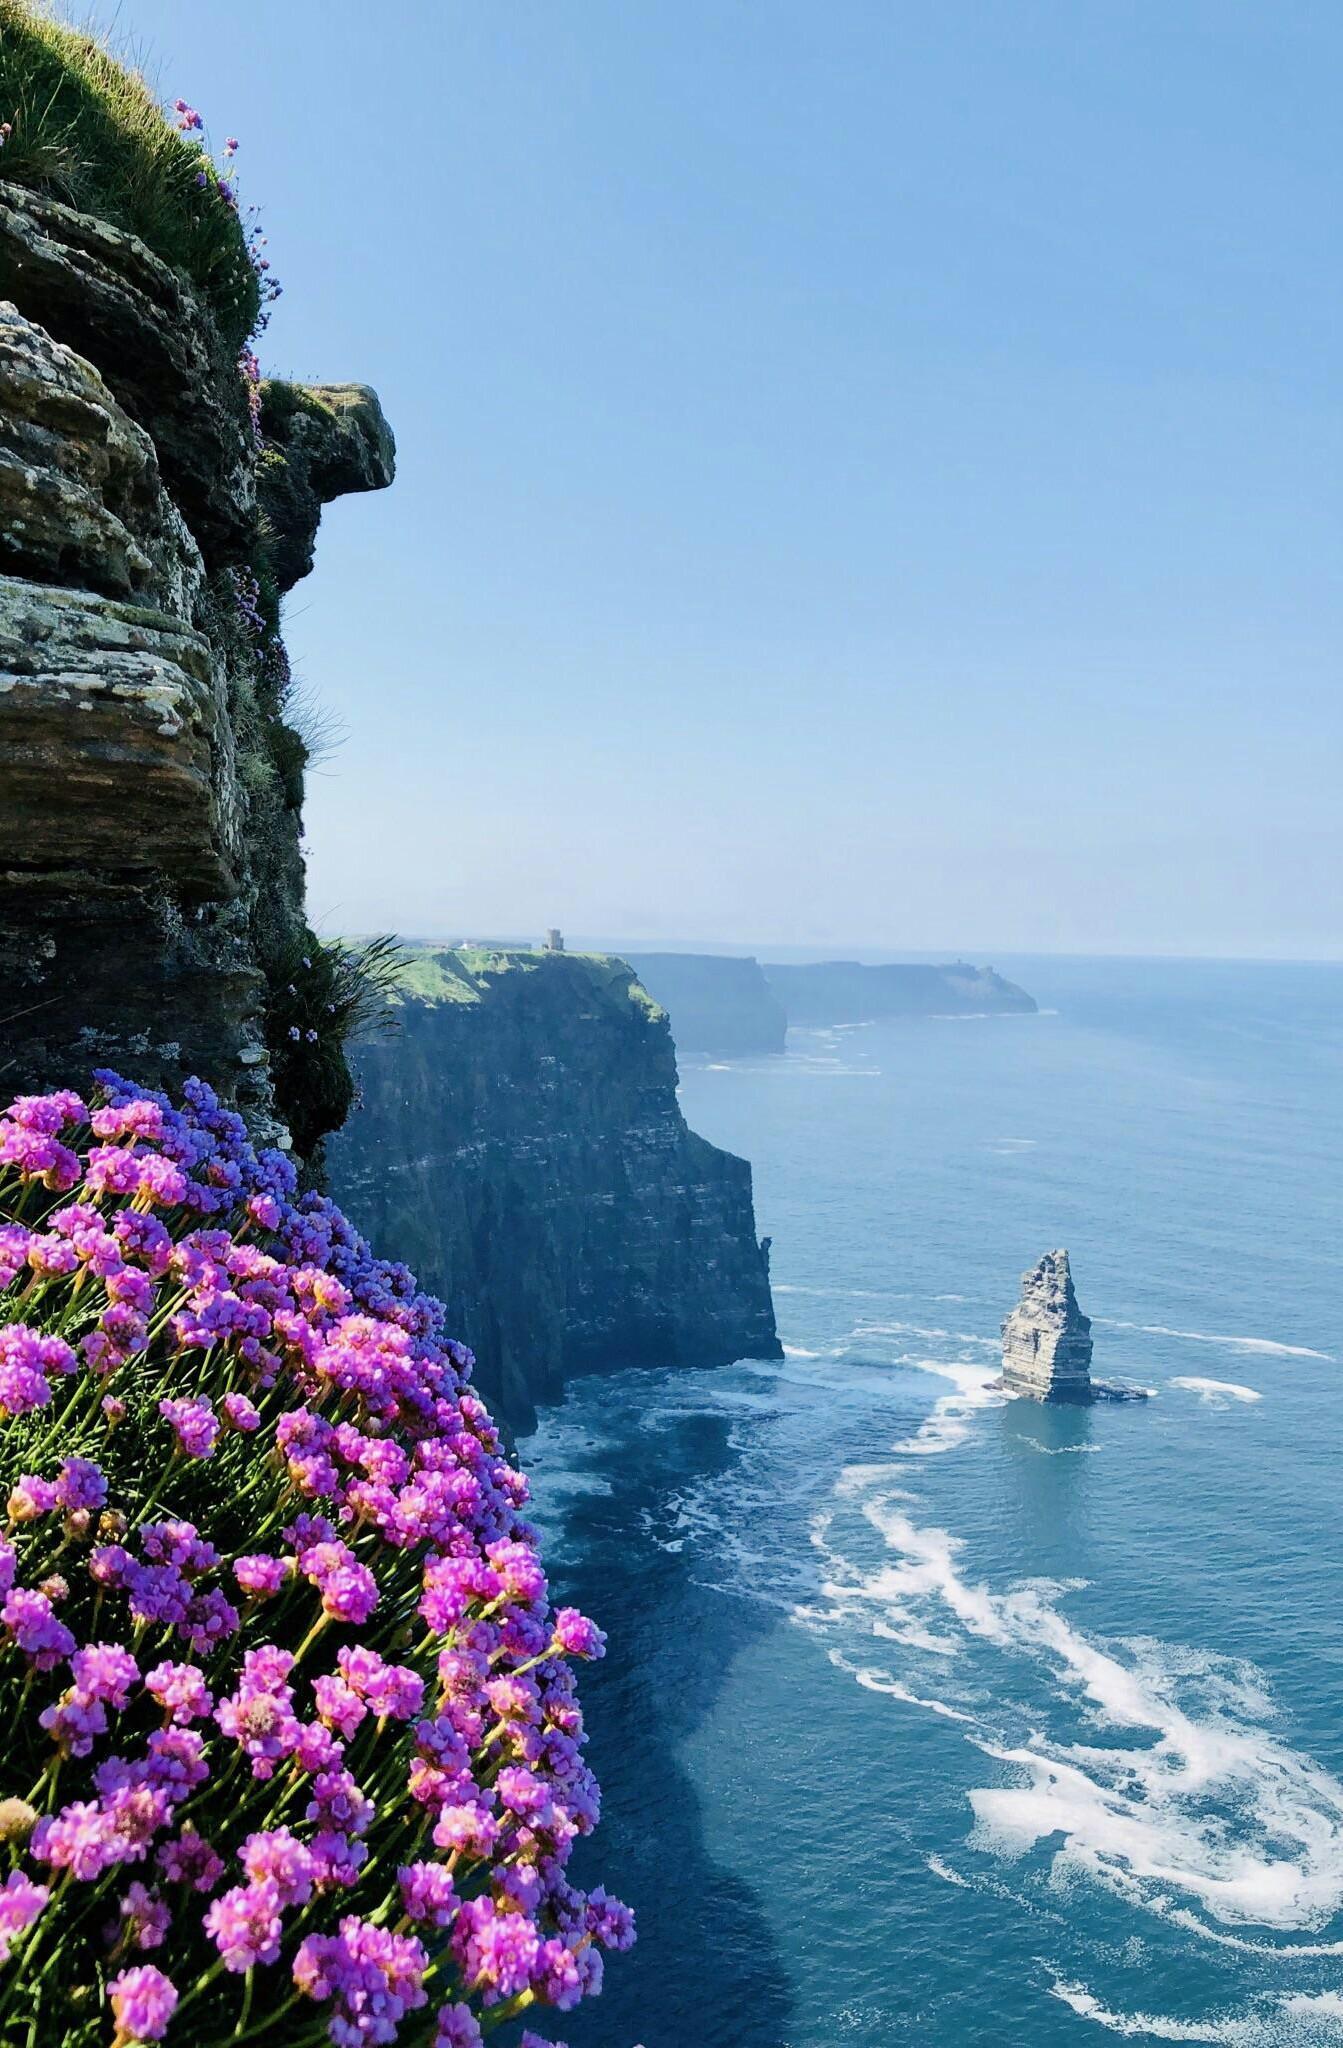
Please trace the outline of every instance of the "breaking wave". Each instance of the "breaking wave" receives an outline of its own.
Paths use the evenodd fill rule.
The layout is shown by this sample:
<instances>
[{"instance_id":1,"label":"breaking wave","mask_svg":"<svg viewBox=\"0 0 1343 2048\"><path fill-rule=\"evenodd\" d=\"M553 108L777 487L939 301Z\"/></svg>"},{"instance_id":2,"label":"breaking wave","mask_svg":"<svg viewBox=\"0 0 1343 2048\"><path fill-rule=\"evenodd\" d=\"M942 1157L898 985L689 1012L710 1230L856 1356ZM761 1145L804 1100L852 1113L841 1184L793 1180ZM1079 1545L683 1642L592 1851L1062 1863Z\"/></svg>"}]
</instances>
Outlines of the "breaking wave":
<instances>
[{"instance_id":1,"label":"breaking wave","mask_svg":"<svg viewBox=\"0 0 1343 2048\"><path fill-rule=\"evenodd\" d=\"M1257 1390L1243 1385L1195 1376L1174 1377L1167 1383L1171 1386L1195 1393L1206 1406L1225 1407L1230 1403L1253 1404L1262 1400L1262 1394Z\"/></svg>"},{"instance_id":2,"label":"breaking wave","mask_svg":"<svg viewBox=\"0 0 1343 2048\"><path fill-rule=\"evenodd\" d=\"M1261 1355L1303 1358L1330 1363L1337 1362L1333 1354L1303 1346L1289 1344L1254 1336L1209 1333L1179 1329L1158 1325L1148 1325L1102 1317L1092 1317L1093 1323L1122 1330L1239 1350Z\"/></svg>"},{"instance_id":3,"label":"breaking wave","mask_svg":"<svg viewBox=\"0 0 1343 2048\"><path fill-rule=\"evenodd\" d=\"M935 1657L948 1669L969 1649L991 1649L997 1667L986 1688L995 1702L991 1712L918 1692L898 1673L848 1658L843 1664L869 1689L973 1724L967 1740L999 1769L993 1781L970 1790L971 1848L1012 1861L1052 1841L1051 1874L1056 1881L1084 1879L1133 1904L1164 1914L1174 1892L1216 1923L1290 1930L1320 1927L1343 1905L1343 1784L1265 1728L1275 1709L1258 1671L1248 1662L1143 1638L1109 1644L1089 1638L1062 1611L1073 1584L1030 1580L998 1593L961 1572L962 1543L947 1530L915 1522L907 1496L873 1481L870 1468L857 1468L841 1482L885 1544L886 1556L872 1571L856 1568L833 1547L833 1514L819 1514L812 1529L830 1608L799 1613L806 1626L842 1625ZM1041 1731L1039 1708L1021 1683L1045 1673L1053 1705L1073 1723L1065 1736Z\"/></svg>"}]
</instances>

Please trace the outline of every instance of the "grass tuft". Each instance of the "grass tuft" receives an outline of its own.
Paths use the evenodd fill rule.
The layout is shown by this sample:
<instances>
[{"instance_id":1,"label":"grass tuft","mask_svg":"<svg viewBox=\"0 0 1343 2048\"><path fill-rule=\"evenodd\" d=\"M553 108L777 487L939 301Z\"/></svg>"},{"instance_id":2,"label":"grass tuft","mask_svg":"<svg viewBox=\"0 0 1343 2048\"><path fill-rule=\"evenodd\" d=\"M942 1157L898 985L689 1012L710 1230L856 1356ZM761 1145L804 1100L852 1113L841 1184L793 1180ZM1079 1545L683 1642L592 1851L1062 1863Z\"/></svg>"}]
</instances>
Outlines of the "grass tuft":
<instances>
[{"instance_id":1,"label":"grass tuft","mask_svg":"<svg viewBox=\"0 0 1343 2048\"><path fill-rule=\"evenodd\" d=\"M0 180L22 185L128 230L198 287L213 311L226 343L238 348L253 331L260 311L260 290L238 214L221 196L216 169L202 148L176 131L141 73L118 60L103 41L60 22L31 0L0 0L0 122L10 122L12 131L0 151Z\"/></svg>"}]
</instances>

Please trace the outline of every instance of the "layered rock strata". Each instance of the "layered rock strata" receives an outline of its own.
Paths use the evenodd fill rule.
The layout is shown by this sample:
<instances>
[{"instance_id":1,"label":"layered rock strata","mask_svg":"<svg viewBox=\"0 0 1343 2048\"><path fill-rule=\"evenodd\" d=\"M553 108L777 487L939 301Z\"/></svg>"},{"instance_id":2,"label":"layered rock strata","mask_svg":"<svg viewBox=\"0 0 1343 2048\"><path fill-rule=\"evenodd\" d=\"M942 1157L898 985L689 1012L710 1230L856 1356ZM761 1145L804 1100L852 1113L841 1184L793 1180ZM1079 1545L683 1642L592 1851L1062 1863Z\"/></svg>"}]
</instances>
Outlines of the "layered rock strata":
<instances>
[{"instance_id":1,"label":"layered rock strata","mask_svg":"<svg viewBox=\"0 0 1343 2048\"><path fill-rule=\"evenodd\" d=\"M449 1307L450 1321L477 1353L479 1383L510 1424L529 1427L538 1401L556 1398L572 1374L624 1365L714 1365L742 1356L779 1357L766 1250L756 1239L750 1166L689 1130L677 1104L675 1057L667 1020L622 961L590 954L461 951L413 955L395 1034L358 1047L353 1056L363 1102L328 1148L332 1193L375 1242L393 1244Z\"/></svg>"},{"instance_id":2,"label":"layered rock strata","mask_svg":"<svg viewBox=\"0 0 1343 2048\"><path fill-rule=\"evenodd\" d=\"M1071 1276L1068 1251L1060 1249L1046 1253L1039 1263L1022 1276L1022 1297L1002 1325L1003 1391L1011 1396L1058 1402L1119 1402L1147 1400L1150 1390L1125 1382L1093 1380L1091 1373L1093 1350L1090 1319L1080 1310Z\"/></svg>"},{"instance_id":3,"label":"layered rock strata","mask_svg":"<svg viewBox=\"0 0 1343 2048\"><path fill-rule=\"evenodd\" d=\"M1021 1299L1002 1324L1003 1386L1007 1393L1043 1400L1090 1400L1092 1392L1090 1370L1093 1352L1090 1321L1078 1307L1066 1249L1047 1252L1037 1265L1023 1274Z\"/></svg>"},{"instance_id":4,"label":"layered rock strata","mask_svg":"<svg viewBox=\"0 0 1343 2048\"><path fill-rule=\"evenodd\" d=\"M269 1085L267 988L308 945L299 844L305 744L285 718L289 671L278 629L278 597L309 568L320 505L343 491L378 488L392 479L393 442L373 395L360 387L263 387L258 420L237 360L197 291L131 234L0 181L0 981L0 1071L7 1089L73 1080L103 1062L163 1086L200 1071L264 1126L287 1114Z\"/></svg>"}]
</instances>

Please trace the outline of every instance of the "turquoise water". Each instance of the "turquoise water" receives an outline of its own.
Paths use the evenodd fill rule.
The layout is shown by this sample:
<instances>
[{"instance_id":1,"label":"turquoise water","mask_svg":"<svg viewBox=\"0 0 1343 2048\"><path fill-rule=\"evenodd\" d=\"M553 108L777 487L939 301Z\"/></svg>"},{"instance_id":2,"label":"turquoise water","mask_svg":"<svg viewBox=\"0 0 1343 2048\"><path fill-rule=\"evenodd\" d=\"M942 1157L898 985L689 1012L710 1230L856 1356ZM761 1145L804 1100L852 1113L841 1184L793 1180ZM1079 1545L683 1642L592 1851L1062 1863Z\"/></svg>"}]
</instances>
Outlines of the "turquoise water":
<instances>
[{"instance_id":1,"label":"turquoise water","mask_svg":"<svg viewBox=\"0 0 1343 2048\"><path fill-rule=\"evenodd\" d=\"M1343 2042L1343 1296L1338 1279L1343 1141L1343 968L1002 961L1047 1014L793 1034L786 1057L686 1071L682 1102L694 1127L754 1159L759 1226L771 1234L785 1362L695 1373L631 1370L580 1384L526 1446L560 1589L601 1615L613 1649L585 1686L607 1813L591 1865L638 1907L641 1947L611 1965L605 1998L561 2027L572 2048L841 2048L846 2041L1080 2048L1105 2036L1250 2047ZM1054 1411L994 1395L997 1327L1026 1265L1055 1244L1069 1247L1080 1300L1095 1322L1096 1368L1153 1388L1149 1404Z\"/></svg>"}]
</instances>

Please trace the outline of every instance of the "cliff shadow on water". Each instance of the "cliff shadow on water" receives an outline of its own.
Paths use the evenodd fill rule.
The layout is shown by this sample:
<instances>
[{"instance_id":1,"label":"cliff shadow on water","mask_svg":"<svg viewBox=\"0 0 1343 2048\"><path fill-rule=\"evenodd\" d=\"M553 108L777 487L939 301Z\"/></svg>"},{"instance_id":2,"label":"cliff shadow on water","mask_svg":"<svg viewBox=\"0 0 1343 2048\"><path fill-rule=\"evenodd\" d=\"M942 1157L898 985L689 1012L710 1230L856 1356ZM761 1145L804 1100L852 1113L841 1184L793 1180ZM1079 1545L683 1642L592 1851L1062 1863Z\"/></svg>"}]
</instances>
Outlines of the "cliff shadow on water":
<instances>
[{"instance_id":1,"label":"cliff shadow on water","mask_svg":"<svg viewBox=\"0 0 1343 2048\"><path fill-rule=\"evenodd\" d=\"M689 1550L653 1542L649 1523L667 1503L670 1474L677 1489L730 1488L736 1461L727 1418L702 1412L664 1415L653 1430L638 1402L622 1407L619 1425L563 1464L575 1491L550 1527L545 1424L536 1445L541 1518L547 1525L554 1596L620 1622L610 1657L583 1672L584 1714L591 1738L588 1756L603 1786L603 1815L597 1837L574 1852L575 1882L608 1882L639 1915L639 1943L607 1970L602 1997L563 2017L563 2039L577 2048L786 2048L793 2015L788 1973L759 1893L718 1862L710 1851L701 1800L681 1759L696 1730L710 1717L735 1657L773 1624L759 1603L725 1593L707 1604ZM732 1986L730 2007L710 2003L709 1987ZM768 1843L762 1840L760 1866L766 1877L773 1870Z\"/></svg>"}]
</instances>

